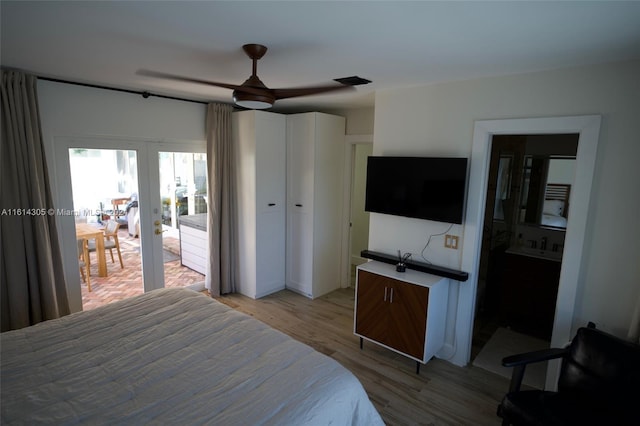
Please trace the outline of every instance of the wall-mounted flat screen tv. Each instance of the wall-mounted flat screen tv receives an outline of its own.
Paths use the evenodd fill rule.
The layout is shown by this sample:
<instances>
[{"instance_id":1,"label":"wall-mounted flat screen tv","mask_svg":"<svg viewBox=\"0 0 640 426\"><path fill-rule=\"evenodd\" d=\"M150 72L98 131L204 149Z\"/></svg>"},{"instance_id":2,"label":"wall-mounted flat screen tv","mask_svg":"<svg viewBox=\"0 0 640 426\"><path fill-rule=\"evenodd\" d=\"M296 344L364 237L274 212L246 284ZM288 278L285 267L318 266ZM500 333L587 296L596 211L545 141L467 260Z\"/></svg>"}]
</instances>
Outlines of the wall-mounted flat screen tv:
<instances>
[{"instance_id":1,"label":"wall-mounted flat screen tv","mask_svg":"<svg viewBox=\"0 0 640 426\"><path fill-rule=\"evenodd\" d=\"M368 158L367 169L365 211L451 223L461 224L464 216L464 206L466 190L467 158L406 157L372 156Z\"/></svg>"}]
</instances>

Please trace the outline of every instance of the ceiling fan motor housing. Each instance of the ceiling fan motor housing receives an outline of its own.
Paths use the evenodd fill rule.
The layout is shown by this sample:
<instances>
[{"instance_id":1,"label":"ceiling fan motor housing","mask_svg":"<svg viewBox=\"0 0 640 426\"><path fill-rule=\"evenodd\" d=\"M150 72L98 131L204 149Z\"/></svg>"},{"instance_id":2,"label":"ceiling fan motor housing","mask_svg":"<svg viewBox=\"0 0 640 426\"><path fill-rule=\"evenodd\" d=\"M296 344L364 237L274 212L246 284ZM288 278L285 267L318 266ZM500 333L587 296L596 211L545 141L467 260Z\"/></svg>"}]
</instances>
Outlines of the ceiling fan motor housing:
<instances>
[{"instance_id":1,"label":"ceiling fan motor housing","mask_svg":"<svg viewBox=\"0 0 640 426\"><path fill-rule=\"evenodd\" d=\"M261 80L255 74L250 77L239 87L233 91L233 99L236 104L243 107L253 109L263 109L271 107L277 99ZM256 93L253 89L250 93L242 90L244 87L261 90L261 93Z\"/></svg>"}]
</instances>

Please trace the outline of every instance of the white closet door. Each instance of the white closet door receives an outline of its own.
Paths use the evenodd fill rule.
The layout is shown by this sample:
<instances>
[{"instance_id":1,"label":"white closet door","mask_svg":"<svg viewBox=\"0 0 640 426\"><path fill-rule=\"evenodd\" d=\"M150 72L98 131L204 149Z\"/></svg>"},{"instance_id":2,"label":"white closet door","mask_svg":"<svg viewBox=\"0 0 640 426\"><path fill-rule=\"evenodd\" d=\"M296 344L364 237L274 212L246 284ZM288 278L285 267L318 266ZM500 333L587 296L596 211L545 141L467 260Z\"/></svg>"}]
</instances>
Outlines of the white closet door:
<instances>
[{"instance_id":1,"label":"white closet door","mask_svg":"<svg viewBox=\"0 0 640 426\"><path fill-rule=\"evenodd\" d=\"M256 196L257 212L265 212L284 211L286 195L286 121L285 116L275 114L265 115L257 115L256 126L256 145L255 149L256 163L256 185L257 191Z\"/></svg>"},{"instance_id":2,"label":"white closet door","mask_svg":"<svg viewBox=\"0 0 640 426\"><path fill-rule=\"evenodd\" d=\"M256 195L257 210L256 243L256 298L261 297L283 288L285 284L285 239L286 159L286 120L284 116L273 114L257 114L256 165L256 185L258 189Z\"/></svg>"},{"instance_id":3,"label":"white closet door","mask_svg":"<svg viewBox=\"0 0 640 426\"><path fill-rule=\"evenodd\" d=\"M287 256L286 275L287 287L311 297L312 293L313 251L313 209L314 167L314 116L309 114L287 116Z\"/></svg>"},{"instance_id":4,"label":"white closet door","mask_svg":"<svg viewBox=\"0 0 640 426\"><path fill-rule=\"evenodd\" d=\"M313 212L314 165L314 116L307 114L287 116L287 163L288 173L287 186L288 190L287 194L289 207L295 207L299 210Z\"/></svg>"}]
</instances>

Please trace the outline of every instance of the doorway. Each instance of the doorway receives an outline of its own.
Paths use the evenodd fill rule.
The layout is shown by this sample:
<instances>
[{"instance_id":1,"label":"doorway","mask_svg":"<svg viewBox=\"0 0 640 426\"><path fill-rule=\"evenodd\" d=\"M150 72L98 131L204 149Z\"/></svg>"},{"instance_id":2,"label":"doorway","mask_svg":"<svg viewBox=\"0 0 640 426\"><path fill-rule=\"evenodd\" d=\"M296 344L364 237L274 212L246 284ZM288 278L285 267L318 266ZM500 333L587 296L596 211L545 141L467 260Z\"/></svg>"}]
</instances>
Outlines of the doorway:
<instances>
[{"instance_id":1,"label":"doorway","mask_svg":"<svg viewBox=\"0 0 640 426\"><path fill-rule=\"evenodd\" d=\"M366 143L359 143L352 146L353 154L352 179L351 183L350 228L350 269L351 273L350 285L355 288L355 270L357 266L368 261L360 256L361 251L368 249L369 235L369 212L365 212L365 198L367 165L368 157L372 155L373 148L372 144Z\"/></svg>"},{"instance_id":2,"label":"doorway","mask_svg":"<svg viewBox=\"0 0 640 426\"><path fill-rule=\"evenodd\" d=\"M124 268L114 250L116 268L110 274L108 269L106 279L117 280L108 287L118 293L115 297L108 296L109 302L127 297L127 292L117 291L124 286L135 287L135 291L140 293L163 287L175 286L204 287L204 274L185 267L182 263L179 239L176 245L178 254L168 261L165 253L162 199L160 188L161 161L160 153L179 153L189 158L197 158L198 178L201 182L197 185L195 180L181 186L188 188L206 188L206 167L201 163L206 163L204 142L160 142L149 140L131 140L84 137L80 138L57 138L55 145L55 171L58 189L59 204L64 210L75 211L82 206L75 206L70 159L70 153L74 150L101 150L106 153L121 152L111 155L113 172L100 172L98 167L85 171L82 179L98 194L104 186L111 188L111 193L100 195L107 200L94 206L95 201L88 201L92 217L77 218L100 227L96 212L120 223L119 236ZM69 299L74 312L82 310L84 295L88 289L79 275L76 234L76 221L78 214L58 216ZM198 194L186 190L172 203L177 207L184 200L185 212L196 211L197 197L206 204L206 194ZM137 184L118 190L125 173L136 174ZM118 155L126 159L128 170L120 170ZM125 256L134 256L138 264L131 261L124 265ZM107 267L112 268L110 253L106 252ZM136 276L135 280L118 274L129 273ZM91 296L98 296L98 291L92 291ZM186 204L191 197L191 208Z\"/></svg>"},{"instance_id":3,"label":"doorway","mask_svg":"<svg viewBox=\"0 0 640 426\"><path fill-rule=\"evenodd\" d=\"M548 348L551 340L570 200L574 179L579 134L551 134L547 135L494 135L492 139L479 270L472 348L473 364L488 369L501 371L501 358L510 354ZM532 385L543 388L545 369L539 369L537 377L529 378Z\"/></svg>"},{"instance_id":4,"label":"doorway","mask_svg":"<svg viewBox=\"0 0 640 426\"><path fill-rule=\"evenodd\" d=\"M554 347L564 346L570 340L573 334L575 304L581 275L584 268L583 252L588 225L590 198L595 166L601 119L600 115L491 120L476 121L474 127L465 223L465 237L463 242L462 269L469 272L469 279L465 285L460 285L456 315L454 342L459 348L450 359L455 365L465 365L470 362L472 334L474 321L480 253L490 154L492 136L499 134L526 134L579 133L579 147L576 160L575 185L572 191L569 218L571 225L566 231L565 243L551 343ZM560 364L552 362L548 368L545 386L550 390L555 389Z\"/></svg>"},{"instance_id":5,"label":"doorway","mask_svg":"<svg viewBox=\"0 0 640 426\"><path fill-rule=\"evenodd\" d=\"M343 260L341 264L341 288L355 287L355 269L357 265L368 261L360 256L362 250L368 249L369 233L369 213L364 211L365 199L366 177L367 158L372 155L373 147L373 135L369 134L345 135L344 168L343 209L342 254Z\"/></svg>"},{"instance_id":6,"label":"doorway","mask_svg":"<svg viewBox=\"0 0 640 426\"><path fill-rule=\"evenodd\" d=\"M86 240L87 252L78 254L89 268L82 275L82 301L84 310L93 309L112 301L143 294L142 267L139 242L128 235L128 218L131 206L138 192L137 151L131 150L71 148L69 154L74 216L77 238ZM106 227L112 227L113 235L105 236L103 244L112 243L112 248L108 250L101 250L97 247L96 236L106 232ZM95 231L99 234L86 234Z\"/></svg>"}]
</instances>

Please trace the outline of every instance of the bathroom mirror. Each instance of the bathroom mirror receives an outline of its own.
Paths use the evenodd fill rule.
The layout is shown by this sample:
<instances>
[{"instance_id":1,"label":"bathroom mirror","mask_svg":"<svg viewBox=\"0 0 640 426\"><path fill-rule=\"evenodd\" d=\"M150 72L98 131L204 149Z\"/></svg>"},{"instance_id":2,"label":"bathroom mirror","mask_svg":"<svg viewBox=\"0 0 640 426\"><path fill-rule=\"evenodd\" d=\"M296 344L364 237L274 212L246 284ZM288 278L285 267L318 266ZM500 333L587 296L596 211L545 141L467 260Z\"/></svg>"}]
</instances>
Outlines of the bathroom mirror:
<instances>
[{"instance_id":1,"label":"bathroom mirror","mask_svg":"<svg viewBox=\"0 0 640 426\"><path fill-rule=\"evenodd\" d=\"M496 191L494 205L494 212L493 219L498 220L505 220L505 205L504 200L508 200L511 196L512 189L512 177L513 175L512 170L514 158L513 154L505 154L501 153L499 159L496 181Z\"/></svg>"},{"instance_id":2,"label":"bathroom mirror","mask_svg":"<svg viewBox=\"0 0 640 426\"><path fill-rule=\"evenodd\" d=\"M522 225L552 228L562 230L566 229L571 190L574 180L577 150L579 134L554 134L552 135L497 135L493 137L492 164L490 182L496 182L488 188L492 193L490 199L493 204L493 220L504 223L509 234L514 226Z\"/></svg>"},{"instance_id":3,"label":"bathroom mirror","mask_svg":"<svg viewBox=\"0 0 640 426\"><path fill-rule=\"evenodd\" d=\"M524 224L566 229L571 189L575 173L575 156L525 155L523 163L518 219L519 223Z\"/></svg>"}]
</instances>

